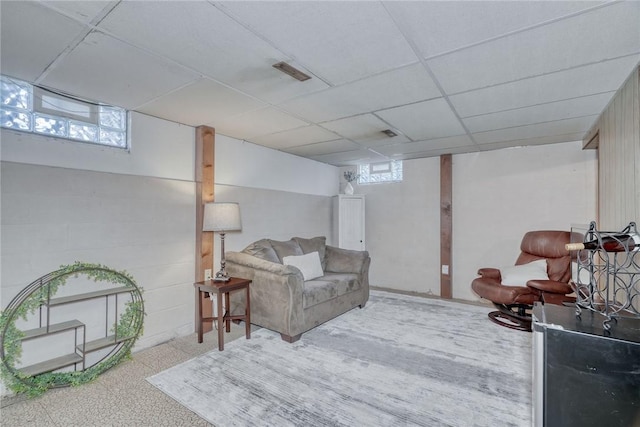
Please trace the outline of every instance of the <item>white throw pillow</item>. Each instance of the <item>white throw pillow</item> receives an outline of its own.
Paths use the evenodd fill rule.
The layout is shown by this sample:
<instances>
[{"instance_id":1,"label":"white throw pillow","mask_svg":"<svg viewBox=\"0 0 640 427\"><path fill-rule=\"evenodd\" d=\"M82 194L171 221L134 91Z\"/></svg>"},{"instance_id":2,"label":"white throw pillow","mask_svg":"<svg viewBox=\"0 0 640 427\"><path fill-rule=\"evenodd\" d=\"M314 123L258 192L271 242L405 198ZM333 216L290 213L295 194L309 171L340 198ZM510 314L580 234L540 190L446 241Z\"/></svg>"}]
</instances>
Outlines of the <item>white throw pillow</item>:
<instances>
[{"instance_id":1,"label":"white throw pillow","mask_svg":"<svg viewBox=\"0 0 640 427\"><path fill-rule=\"evenodd\" d=\"M526 282L530 280L548 280L549 278L547 274L547 263L545 259L542 259L525 264L501 268L500 269L502 279L501 284L508 286L526 286Z\"/></svg>"},{"instance_id":2,"label":"white throw pillow","mask_svg":"<svg viewBox=\"0 0 640 427\"><path fill-rule=\"evenodd\" d=\"M319 253L316 251L304 255L296 256L285 256L283 259L283 264L297 267L301 271L305 281L311 280L323 276L323 272L320 260Z\"/></svg>"}]
</instances>

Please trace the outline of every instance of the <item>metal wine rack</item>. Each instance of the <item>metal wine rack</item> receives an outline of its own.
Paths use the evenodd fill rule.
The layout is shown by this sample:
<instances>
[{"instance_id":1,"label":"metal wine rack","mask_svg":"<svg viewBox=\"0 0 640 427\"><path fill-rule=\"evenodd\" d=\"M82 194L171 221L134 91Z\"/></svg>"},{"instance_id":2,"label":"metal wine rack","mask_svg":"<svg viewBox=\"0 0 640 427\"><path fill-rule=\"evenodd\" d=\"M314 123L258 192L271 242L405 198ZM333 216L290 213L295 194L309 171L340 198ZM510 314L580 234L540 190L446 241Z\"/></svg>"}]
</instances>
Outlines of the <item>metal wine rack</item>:
<instances>
[{"instance_id":1,"label":"metal wine rack","mask_svg":"<svg viewBox=\"0 0 640 427\"><path fill-rule=\"evenodd\" d=\"M595 222L591 222L584 238L584 242L597 241L599 245L594 249L584 249L577 252L576 257L577 269L574 273L573 281L576 289L576 315L580 316L584 308L604 315L603 325L604 331L609 331L616 322L618 317L630 317L640 319L640 251L637 245L631 248L627 247L622 252L608 252L603 249L602 240L605 237L619 240L619 236L623 234L638 234L635 222L631 222L623 230L616 232L599 231Z\"/></svg>"}]
</instances>

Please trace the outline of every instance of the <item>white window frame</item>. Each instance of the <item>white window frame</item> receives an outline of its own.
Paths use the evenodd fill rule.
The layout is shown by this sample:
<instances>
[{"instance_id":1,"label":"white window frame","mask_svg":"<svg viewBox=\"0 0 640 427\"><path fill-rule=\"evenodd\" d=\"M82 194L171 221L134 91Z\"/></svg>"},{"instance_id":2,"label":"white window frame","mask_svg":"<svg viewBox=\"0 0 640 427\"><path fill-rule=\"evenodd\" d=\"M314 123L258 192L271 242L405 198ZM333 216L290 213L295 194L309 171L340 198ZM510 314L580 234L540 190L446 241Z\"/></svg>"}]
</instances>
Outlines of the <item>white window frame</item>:
<instances>
[{"instance_id":1,"label":"white window frame","mask_svg":"<svg viewBox=\"0 0 640 427\"><path fill-rule=\"evenodd\" d=\"M33 108L34 112L39 112L47 115L71 119L77 121L95 125L99 125L98 105L74 99L70 97L51 92L39 87L33 86ZM87 111L87 115L72 111L75 105L78 109L83 108Z\"/></svg>"}]
</instances>

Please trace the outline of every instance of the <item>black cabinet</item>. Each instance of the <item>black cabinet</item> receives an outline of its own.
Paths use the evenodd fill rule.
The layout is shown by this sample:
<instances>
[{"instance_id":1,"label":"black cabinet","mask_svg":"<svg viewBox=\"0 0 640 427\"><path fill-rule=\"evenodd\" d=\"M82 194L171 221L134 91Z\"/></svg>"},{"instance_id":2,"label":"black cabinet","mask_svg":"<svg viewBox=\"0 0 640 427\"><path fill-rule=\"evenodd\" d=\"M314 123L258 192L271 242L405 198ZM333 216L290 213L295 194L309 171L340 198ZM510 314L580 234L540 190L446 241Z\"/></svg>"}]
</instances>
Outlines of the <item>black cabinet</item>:
<instances>
[{"instance_id":1,"label":"black cabinet","mask_svg":"<svg viewBox=\"0 0 640 427\"><path fill-rule=\"evenodd\" d=\"M551 305L537 305L534 309L533 384L534 422L536 426L555 427L587 427L591 426L614 427L640 427L640 318L620 318L612 327L609 334L602 329L603 315L585 310L576 318L575 308Z\"/></svg>"}]
</instances>

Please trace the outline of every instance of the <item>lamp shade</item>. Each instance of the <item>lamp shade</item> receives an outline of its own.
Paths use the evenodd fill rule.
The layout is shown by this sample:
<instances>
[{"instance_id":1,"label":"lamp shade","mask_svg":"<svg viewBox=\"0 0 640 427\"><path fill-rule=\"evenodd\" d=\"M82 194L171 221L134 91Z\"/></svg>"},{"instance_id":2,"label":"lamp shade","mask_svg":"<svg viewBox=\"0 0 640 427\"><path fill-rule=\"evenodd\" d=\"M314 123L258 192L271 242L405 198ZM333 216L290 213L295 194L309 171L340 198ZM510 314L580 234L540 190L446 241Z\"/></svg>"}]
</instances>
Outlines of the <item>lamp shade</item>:
<instances>
[{"instance_id":1,"label":"lamp shade","mask_svg":"<svg viewBox=\"0 0 640 427\"><path fill-rule=\"evenodd\" d=\"M238 203L214 203L206 203L204 207L203 231L219 231L221 232L241 230L241 222L240 211Z\"/></svg>"}]
</instances>

